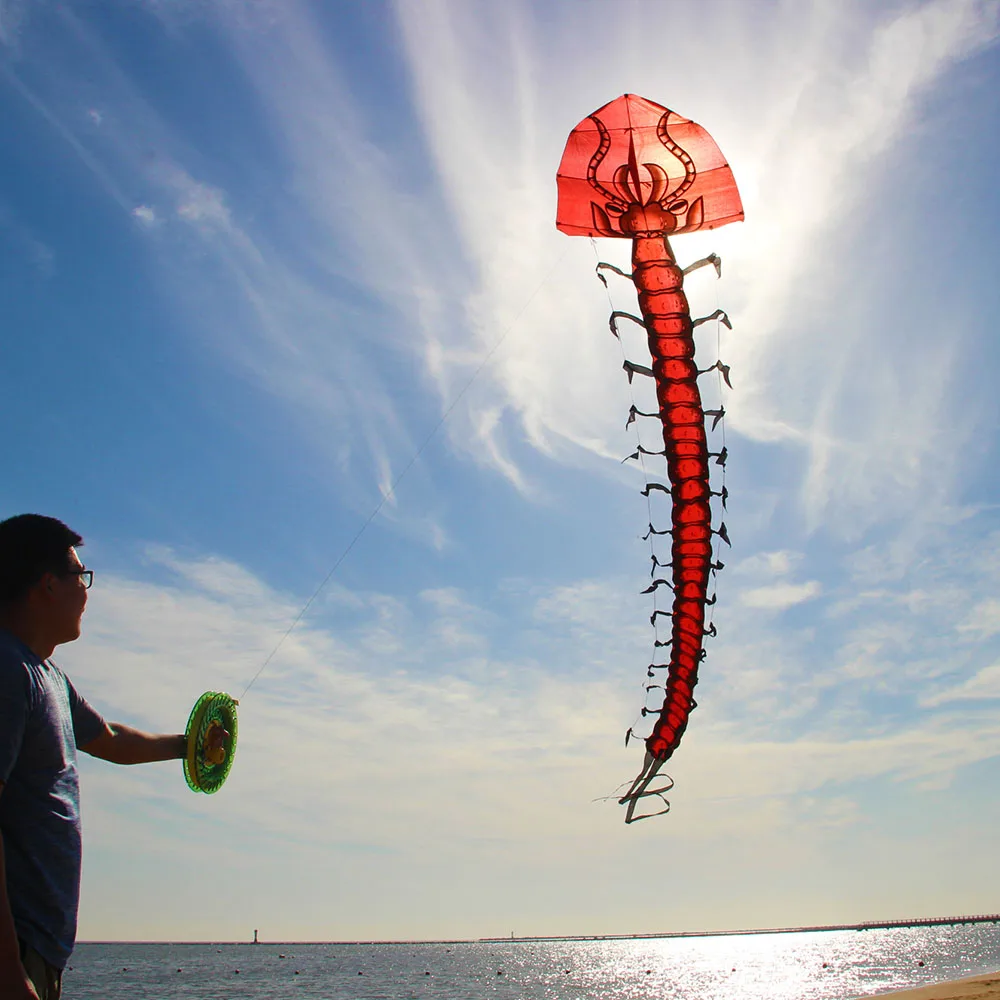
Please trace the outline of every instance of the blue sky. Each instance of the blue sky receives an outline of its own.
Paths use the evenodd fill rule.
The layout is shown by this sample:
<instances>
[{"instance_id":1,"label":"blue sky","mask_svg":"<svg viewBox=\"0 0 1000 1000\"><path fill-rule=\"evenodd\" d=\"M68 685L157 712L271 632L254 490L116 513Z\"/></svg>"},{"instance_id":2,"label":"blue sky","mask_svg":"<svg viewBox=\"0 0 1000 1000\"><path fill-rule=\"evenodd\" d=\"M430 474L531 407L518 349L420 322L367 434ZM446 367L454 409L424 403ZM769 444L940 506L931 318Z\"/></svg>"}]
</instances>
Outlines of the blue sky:
<instances>
[{"instance_id":1,"label":"blue sky","mask_svg":"<svg viewBox=\"0 0 1000 1000\"><path fill-rule=\"evenodd\" d=\"M60 5L0 0L0 293L3 303L1 512L52 512L86 535L85 561L98 572L83 636L59 661L107 716L158 730L178 729L203 689L241 690L378 503L389 497L303 622L242 701L240 759L222 794L192 797L173 763L128 771L85 760L84 938L248 938L339 939L610 932L776 925L996 909L1000 668L1000 518L997 511L996 261L1000 7L970 0L911 3L447 3L143 2ZM744 197L747 222L675 241L684 263L715 249L725 260L721 282L706 268L688 281L695 313L727 309L735 330L702 328L700 358L732 364L734 391L726 393L730 537L697 713L668 770L677 782L670 816L627 828L608 794L637 771L642 753L621 740L638 715L651 643L640 473L619 461L635 447L621 348L607 333L608 296L593 276L594 246L555 232L555 172L568 131L590 111L628 90L704 124L730 160ZM601 259L627 262L625 241L600 240ZM633 308L626 285L611 283L614 306ZM642 362L642 341L623 330L626 354Z\"/></svg>"}]
</instances>

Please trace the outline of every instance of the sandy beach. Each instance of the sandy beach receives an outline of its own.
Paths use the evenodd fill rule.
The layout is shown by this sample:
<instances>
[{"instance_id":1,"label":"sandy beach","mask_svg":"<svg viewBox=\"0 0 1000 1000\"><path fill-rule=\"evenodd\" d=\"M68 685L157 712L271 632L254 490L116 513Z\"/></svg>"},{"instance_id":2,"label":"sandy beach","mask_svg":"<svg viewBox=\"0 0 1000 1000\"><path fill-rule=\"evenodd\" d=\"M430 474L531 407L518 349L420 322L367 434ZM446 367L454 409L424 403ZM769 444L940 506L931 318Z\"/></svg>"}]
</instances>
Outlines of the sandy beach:
<instances>
[{"instance_id":1,"label":"sandy beach","mask_svg":"<svg viewBox=\"0 0 1000 1000\"><path fill-rule=\"evenodd\" d=\"M893 1000L1000 1000L1000 971L958 980L930 985L908 990L877 995L880 999L885 998Z\"/></svg>"}]
</instances>

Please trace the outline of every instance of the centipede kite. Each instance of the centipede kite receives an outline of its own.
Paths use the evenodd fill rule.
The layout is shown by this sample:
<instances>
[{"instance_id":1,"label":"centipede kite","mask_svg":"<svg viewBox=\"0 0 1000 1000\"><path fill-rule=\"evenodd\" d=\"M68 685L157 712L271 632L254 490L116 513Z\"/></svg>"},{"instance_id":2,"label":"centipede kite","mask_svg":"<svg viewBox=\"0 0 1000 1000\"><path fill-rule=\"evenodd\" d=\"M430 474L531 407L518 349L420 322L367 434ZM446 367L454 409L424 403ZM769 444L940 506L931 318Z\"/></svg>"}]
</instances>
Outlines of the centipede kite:
<instances>
[{"instance_id":1,"label":"centipede kite","mask_svg":"<svg viewBox=\"0 0 1000 1000\"><path fill-rule=\"evenodd\" d=\"M657 640L655 661L669 655L668 663L650 663L646 675L652 679L665 670L662 707L641 710L656 719L645 743L646 752L642 770L619 801L626 806L626 822L665 812L670 807L661 794L673 784L664 776L652 787L659 770L679 745L692 709L705 635L715 635L714 626L705 627L711 577L722 566L713 553L715 537L729 544L725 523L713 529L711 499L716 495L725 507L726 490L711 490L710 462L725 466L726 451L709 452L706 416L713 417L713 430L724 414L723 409L704 411L697 377L716 369L729 384L729 368L720 362L702 371L695 363L694 328L709 319L729 320L721 310L702 320L692 320L683 287L684 274L709 263L721 270L715 254L682 269L675 260L669 237L742 220L742 203L731 170L711 136L697 124L660 105L628 93L593 112L571 132L557 174L558 195L557 228L570 235L632 239L632 274L609 264L598 264L599 278L608 270L634 282L642 317L613 310L610 327L617 337L619 319L633 320L645 329L652 363L648 366L625 361L627 376L643 375L654 379L658 413L641 413L633 404L627 424L639 417L657 418L662 426L663 451L639 451L665 457L667 483L647 482L644 494L656 489L670 495L671 527L648 529L655 543L660 535L670 538L669 559L662 560L654 548L651 593L664 586L674 593L670 612L653 610L654 627L659 615L671 618L670 640ZM637 803L654 795L664 804L658 812L636 815ZM660 576L659 569L669 569L669 579Z\"/></svg>"}]
</instances>

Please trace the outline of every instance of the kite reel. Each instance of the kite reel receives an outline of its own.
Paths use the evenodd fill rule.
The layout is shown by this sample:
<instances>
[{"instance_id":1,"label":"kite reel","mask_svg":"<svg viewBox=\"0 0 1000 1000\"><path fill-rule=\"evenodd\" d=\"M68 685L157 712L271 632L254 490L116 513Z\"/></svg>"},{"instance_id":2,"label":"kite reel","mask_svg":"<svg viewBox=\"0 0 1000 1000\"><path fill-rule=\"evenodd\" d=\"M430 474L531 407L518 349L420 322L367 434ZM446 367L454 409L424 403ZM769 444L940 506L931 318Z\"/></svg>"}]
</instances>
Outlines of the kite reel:
<instances>
[{"instance_id":1,"label":"kite reel","mask_svg":"<svg viewBox=\"0 0 1000 1000\"><path fill-rule=\"evenodd\" d=\"M226 693L209 691L203 694L194 705L186 727L187 753L183 763L184 776L189 787L195 792L210 794L217 792L223 785L232 767L237 741L238 728L237 709L238 702Z\"/></svg>"}]
</instances>

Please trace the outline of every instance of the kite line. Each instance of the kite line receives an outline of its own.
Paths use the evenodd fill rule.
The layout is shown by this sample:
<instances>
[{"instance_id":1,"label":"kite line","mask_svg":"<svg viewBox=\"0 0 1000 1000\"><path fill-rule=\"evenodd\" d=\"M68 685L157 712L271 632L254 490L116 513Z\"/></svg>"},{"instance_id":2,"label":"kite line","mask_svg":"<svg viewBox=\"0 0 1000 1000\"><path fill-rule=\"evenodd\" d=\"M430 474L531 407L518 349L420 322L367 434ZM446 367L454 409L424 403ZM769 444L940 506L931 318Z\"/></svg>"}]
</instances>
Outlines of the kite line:
<instances>
[{"instance_id":1,"label":"kite line","mask_svg":"<svg viewBox=\"0 0 1000 1000\"><path fill-rule=\"evenodd\" d=\"M498 339L483 357L479 364L424 439L334 562L331 568L286 629L244 689L240 697L242 699L262 674L286 641L302 620L389 499L393 496L403 479L418 460L470 388L492 359L566 256L567 248L556 259Z\"/></svg>"}]
</instances>

